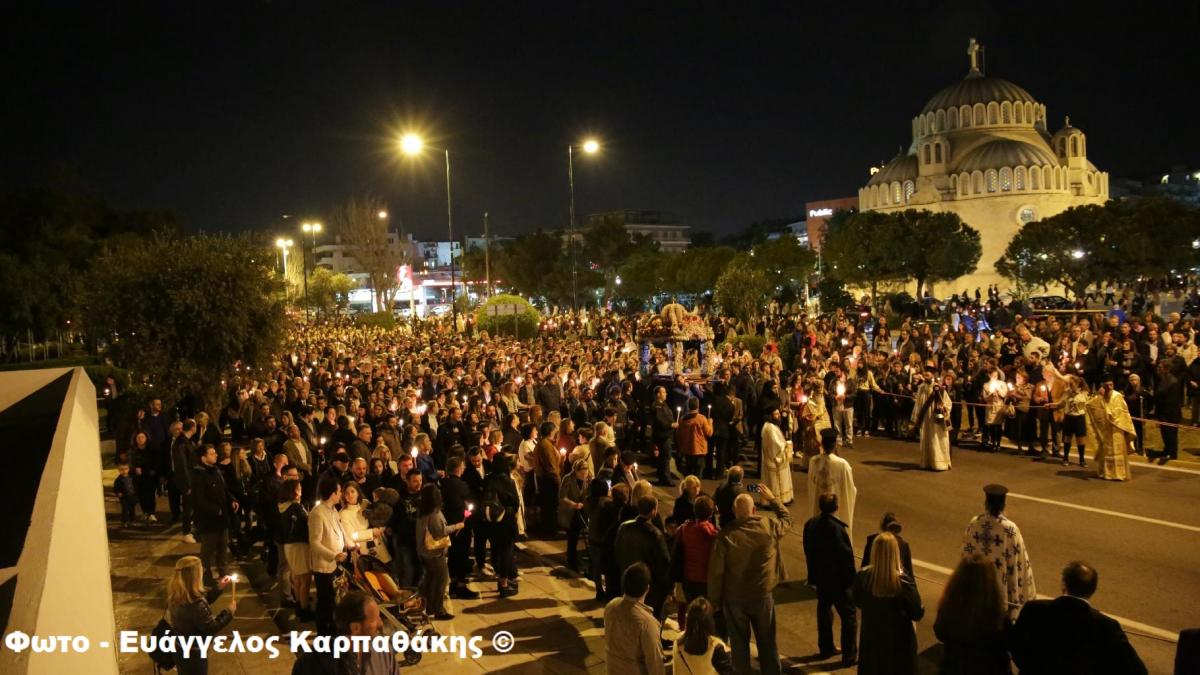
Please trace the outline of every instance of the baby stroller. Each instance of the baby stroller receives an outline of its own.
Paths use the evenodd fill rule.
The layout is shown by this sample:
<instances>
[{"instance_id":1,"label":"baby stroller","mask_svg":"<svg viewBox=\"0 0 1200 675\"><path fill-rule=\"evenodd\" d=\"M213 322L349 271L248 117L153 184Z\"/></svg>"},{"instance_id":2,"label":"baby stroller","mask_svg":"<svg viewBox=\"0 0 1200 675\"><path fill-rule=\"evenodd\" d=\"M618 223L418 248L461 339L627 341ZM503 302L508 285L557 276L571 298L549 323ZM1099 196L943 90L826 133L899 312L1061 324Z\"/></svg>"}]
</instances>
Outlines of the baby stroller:
<instances>
[{"instance_id":1,"label":"baby stroller","mask_svg":"<svg viewBox=\"0 0 1200 675\"><path fill-rule=\"evenodd\" d=\"M379 606L380 614L388 632L404 631L412 638L421 635L434 636L438 634L425 610L424 599L420 596L417 588L398 586L387 565L373 555L357 555L351 567L339 567L338 577L334 580L338 600L350 589L356 589L372 597ZM421 662L422 653L410 649L403 654L403 665L411 666Z\"/></svg>"}]
</instances>

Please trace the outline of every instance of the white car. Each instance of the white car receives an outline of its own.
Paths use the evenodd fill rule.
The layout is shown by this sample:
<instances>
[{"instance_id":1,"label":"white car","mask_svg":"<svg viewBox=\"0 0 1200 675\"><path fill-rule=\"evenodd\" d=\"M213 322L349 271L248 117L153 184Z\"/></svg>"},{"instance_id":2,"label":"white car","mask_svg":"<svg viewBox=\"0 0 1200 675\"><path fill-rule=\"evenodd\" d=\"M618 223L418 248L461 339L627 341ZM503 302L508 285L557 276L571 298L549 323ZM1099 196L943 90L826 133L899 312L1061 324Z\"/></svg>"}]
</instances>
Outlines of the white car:
<instances>
[{"instance_id":1,"label":"white car","mask_svg":"<svg viewBox=\"0 0 1200 675\"><path fill-rule=\"evenodd\" d=\"M451 313L451 306L447 304L438 305L432 306L429 311L430 315L440 317L445 316Z\"/></svg>"}]
</instances>

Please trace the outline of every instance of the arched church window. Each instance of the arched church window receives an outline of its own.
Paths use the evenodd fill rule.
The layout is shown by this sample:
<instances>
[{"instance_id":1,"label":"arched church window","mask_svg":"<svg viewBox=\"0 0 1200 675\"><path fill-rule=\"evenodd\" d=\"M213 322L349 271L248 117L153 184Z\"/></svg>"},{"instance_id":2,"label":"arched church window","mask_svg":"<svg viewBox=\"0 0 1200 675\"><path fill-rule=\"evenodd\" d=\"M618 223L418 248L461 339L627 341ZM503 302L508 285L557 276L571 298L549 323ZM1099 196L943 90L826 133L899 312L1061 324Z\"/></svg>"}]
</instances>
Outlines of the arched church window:
<instances>
[{"instance_id":1,"label":"arched church window","mask_svg":"<svg viewBox=\"0 0 1200 675\"><path fill-rule=\"evenodd\" d=\"M934 148L935 162L939 163L943 162L943 152L941 143L935 143Z\"/></svg>"},{"instance_id":2,"label":"arched church window","mask_svg":"<svg viewBox=\"0 0 1200 675\"><path fill-rule=\"evenodd\" d=\"M987 190L990 194L996 192L998 187L998 178L996 170L988 170L986 176Z\"/></svg>"},{"instance_id":3,"label":"arched church window","mask_svg":"<svg viewBox=\"0 0 1200 675\"><path fill-rule=\"evenodd\" d=\"M902 189L900 184L901 183L897 182L892 184L893 202L894 203L898 204L902 202Z\"/></svg>"},{"instance_id":4,"label":"arched church window","mask_svg":"<svg viewBox=\"0 0 1200 675\"><path fill-rule=\"evenodd\" d=\"M1072 157L1079 155L1079 146L1077 137L1072 137L1070 140L1070 153Z\"/></svg>"},{"instance_id":5,"label":"arched church window","mask_svg":"<svg viewBox=\"0 0 1200 675\"><path fill-rule=\"evenodd\" d=\"M1014 115L1016 123L1020 124L1024 122L1024 106L1018 103L1014 109Z\"/></svg>"},{"instance_id":6,"label":"arched church window","mask_svg":"<svg viewBox=\"0 0 1200 675\"><path fill-rule=\"evenodd\" d=\"M906 181L903 186L904 199L905 203L909 201L914 193L915 187L913 181Z\"/></svg>"},{"instance_id":7,"label":"arched church window","mask_svg":"<svg viewBox=\"0 0 1200 675\"><path fill-rule=\"evenodd\" d=\"M1037 168L1032 168L1029 173L1030 190L1035 190L1040 189L1040 173Z\"/></svg>"},{"instance_id":8,"label":"arched church window","mask_svg":"<svg viewBox=\"0 0 1200 675\"><path fill-rule=\"evenodd\" d=\"M1000 187L1001 191L1011 191L1012 187L1012 171L1006 167L1000 170L999 177Z\"/></svg>"},{"instance_id":9,"label":"arched church window","mask_svg":"<svg viewBox=\"0 0 1200 675\"><path fill-rule=\"evenodd\" d=\"M957 129L959 122L958 108L951 108L948 113L947 118L949 130Z\"/></svg>"},{"instance_id":10,"label":"arched church window","mask_svg":"<svg viewBox=\"0 0 1200 675\"><path fill-rule=\"evenodd\" d=\"M1007 124L1011 122L1011 106L1009 102L1004 102L1001 106L1001 119L1002 123Z\"/></svg>"},{"instance_id":11,"label":"arched church window","mask_svg":"<svg viewBox=\"0 0 1200 675\"><path fill-rule=\"evenodd\" d=\"M931 161L931 155L930 146L927 144L923 146L923 162L928 165Z\"/></svg>"},{"instance_id":12,"label":"arched church window","mask_svg":"<svg viewBox=\"0 0 1200 675\"><path fill-rule=\"evenodd\" d=\"M984 189L984 181L982 173L976 171L972 176L972 192L975 194L983 193Z\"/></svg>"},{"instance_id":13,"label":"arched church window","mask_svg":"<svg viewBox=\"0 0 1200 675\"><path fill-rule=\"evenodd\" d=\"M1025 171L1024 167L1017 167L1014 171L1014 177L1015 189L1019 191L1025 189Z\"/></svg>"},{"instance_id":14,"label":"arched church window","mask_svg":"<svg viewBox=\"0 0 1200 675\"><path fill-rule=\"evenodd\" d=\"M997 124L999 120L999 113L997 104L994 102L990 102L987 107L987 119L989 124Z\"/></svg>"},{"instance_id":15,"label":"arched church window","mask_svg":"<svg viewBox=\"0 0 1200 675\"><path fill-rule=\"evenodd\" d=\"M981 103L978 103L974 105L972 114L975 126L981 126L985 124L987 115L985 106Z\"/></svg>"}]
</instances>

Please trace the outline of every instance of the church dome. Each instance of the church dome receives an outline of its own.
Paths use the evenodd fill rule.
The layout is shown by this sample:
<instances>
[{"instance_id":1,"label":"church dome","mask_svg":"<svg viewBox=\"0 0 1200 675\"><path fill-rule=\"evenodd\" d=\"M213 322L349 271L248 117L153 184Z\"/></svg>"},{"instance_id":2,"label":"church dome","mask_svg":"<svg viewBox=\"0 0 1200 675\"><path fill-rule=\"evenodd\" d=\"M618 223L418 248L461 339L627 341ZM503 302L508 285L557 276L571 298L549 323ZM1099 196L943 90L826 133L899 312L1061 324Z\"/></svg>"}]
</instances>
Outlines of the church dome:
<instances>
[{"instance_id":1,"label":"church dome","mask_svg":"<svg viewBox=\"0 0 1200 675\"><path fill-rule=\"evenodd\" d=\"M1079 129L1071 126L1069 119L1067 117L1064 127L1057 131L1052 137L1052 141L1056 141L1061 138L1067 138L1073 136L1082 136L1083 132Z\"/></svg>"},{"instance_id":2,"label":"church dome","mask_svg":"<svg viewBox=\"0 0 1200 675\"><path fill-rule=\"evenodd\" d=\"M1001 102L1005 101L1037 103L1035 99L1023 88L1005 79L985 76L977 70L972 70L964 79L942 90L932 97L922 110L921 114L965 105L970 106L979 103Z\"/></svg>"},{"instance_id":3,"label":"church dome","mask_svg":"<svg viewBox=\"0 0 1200 675\"><path fill-rule=\"evenodd\" d=\"M915 180L919 174L917 157L913 155L898 155L887 163L883 168L870 178L868 185L889 184L893 182L902 182L906 180Z\"/></svg>"},{"instance_id":4,"label":"church dome","mask_svg":"<svg viewBox=\"0 0 1200 675\"><path fill-rule=\"evenodd\" d=\"M956 163L955 172L970 172L1021 166L1058 166L1059 162L1050 150L1031 143L1008 139L998 139L983 144L969 151Z\"/></svg>"}]
</instances>

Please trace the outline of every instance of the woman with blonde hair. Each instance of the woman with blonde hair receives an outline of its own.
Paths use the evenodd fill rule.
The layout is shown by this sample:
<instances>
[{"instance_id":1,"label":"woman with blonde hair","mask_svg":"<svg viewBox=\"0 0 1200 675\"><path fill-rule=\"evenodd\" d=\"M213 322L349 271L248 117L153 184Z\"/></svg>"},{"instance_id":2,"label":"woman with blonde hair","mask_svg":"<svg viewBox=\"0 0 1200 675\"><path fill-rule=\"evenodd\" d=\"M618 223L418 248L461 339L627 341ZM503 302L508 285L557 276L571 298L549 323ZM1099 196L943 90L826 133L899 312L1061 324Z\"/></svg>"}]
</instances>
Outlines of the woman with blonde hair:
<instances>
[{"instance_id":1,"label":"woman with blonde hair","mask_svg":"<svg viewBox=\"0 0 1200 675\"><path fill-rule=\"evenodd\" d=\"M204 567L198 556L184 556L176 562L172 576L167 585L167 612L172 634L183 636L213 636L225 628L232 620L237 608L236 601L231 600L229 608L213 615L211 605L231 581L230 577L223 577L215 588L206 590L203 585ZM174 655L177 671L182 675L205 675L208 671L206 657L196 648L186 654L176 651Z\"/></svg>"},{"instance_id":2,"label":"woman with blonde hair","mask_svg":"<svg viewBox=\"0 0 1200 675\"><path fill-rule=\"evenodd\" d=\"M861 611L859 649L859 674L915 675L917 671L917 645L913 622L923 618L924 609L914 581L903 569L897 540L891 532L882 532L875 538L871 552L871 564L858 573L852 589L855 603Z\"/></svg>"}]
</instances>

